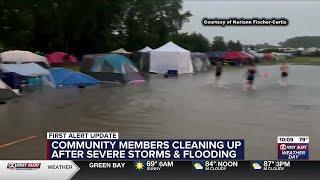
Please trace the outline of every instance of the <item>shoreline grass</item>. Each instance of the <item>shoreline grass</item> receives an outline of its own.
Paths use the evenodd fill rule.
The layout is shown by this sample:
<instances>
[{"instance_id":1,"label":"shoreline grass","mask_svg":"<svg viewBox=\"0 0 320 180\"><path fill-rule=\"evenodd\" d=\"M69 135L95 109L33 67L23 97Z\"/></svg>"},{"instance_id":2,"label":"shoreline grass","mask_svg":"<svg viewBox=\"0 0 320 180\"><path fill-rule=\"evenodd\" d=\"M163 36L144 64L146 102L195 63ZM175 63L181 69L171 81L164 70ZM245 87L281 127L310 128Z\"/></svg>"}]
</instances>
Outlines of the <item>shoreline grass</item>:
<instances>
[{"instance_id":1,"label":"shoreline grass","mask_svg":"<svg viewBox=\"0 0 320 180\"><path fill-rule=\"evenodd\" d=\"M285 63L293 65L311 65L320 66L320 57L296 57L292 58L283 60L271 61L269 61L258 63L258 65L275 65L280 64L285 62Z\"/></svg>"}]
</instances>

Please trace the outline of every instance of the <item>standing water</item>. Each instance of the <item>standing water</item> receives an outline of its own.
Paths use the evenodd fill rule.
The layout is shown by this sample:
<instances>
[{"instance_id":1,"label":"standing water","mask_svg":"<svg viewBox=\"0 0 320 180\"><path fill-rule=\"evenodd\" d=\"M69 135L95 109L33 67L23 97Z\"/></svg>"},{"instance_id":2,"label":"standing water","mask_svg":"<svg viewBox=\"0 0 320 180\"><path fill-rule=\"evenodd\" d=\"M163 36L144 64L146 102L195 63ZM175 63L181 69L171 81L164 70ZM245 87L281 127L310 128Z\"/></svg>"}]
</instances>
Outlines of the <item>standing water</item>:
<instances>
[{"instance_id":1,"label":"standing water","mask_svg":"<svg viewBox=\"0 0 320 180\"><path fill-rule=\"evenodd\" d=\"M219 88L214 85L214 72L182 75L177 78L164 78L158 75L151 75L149 80L144 85L132 85L113 87L92 87L83 89L73 88L59 89L43 88L28 92L22 97L0 106L0 145L8 143L25 137L36 136L35 138L0 148L0 159L46 159L46 131L118 131L121 138L155 138L160 139L171 138L194 138L205 139L230 138L245 139L246 151L246 159L276 159L276 137L282 135L310 136L311 145L311 159L318 159L320 155L320 135L319 128L320 100L319 95L320 83L314 79L320 76L320 67L310 66L290 66L289 79L289 86L285 88L279 85L280 74L279 66L265 66L259 68L261 76L256 79L256 91L244 92L243 87L245 69L226 69L222 77L224 81L228 82L228 88ZM264 78L263 73L271 74Z\"/></svg>"}]
</instances>

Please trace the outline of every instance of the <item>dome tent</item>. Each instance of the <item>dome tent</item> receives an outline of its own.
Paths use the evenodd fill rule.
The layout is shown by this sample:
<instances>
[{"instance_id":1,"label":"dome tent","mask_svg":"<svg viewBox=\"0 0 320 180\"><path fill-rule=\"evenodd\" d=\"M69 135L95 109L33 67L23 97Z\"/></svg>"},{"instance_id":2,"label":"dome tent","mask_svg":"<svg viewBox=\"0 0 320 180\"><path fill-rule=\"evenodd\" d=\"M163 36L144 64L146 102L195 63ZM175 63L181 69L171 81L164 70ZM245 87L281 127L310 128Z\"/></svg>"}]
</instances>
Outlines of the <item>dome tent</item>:
<instances>
[{"instance_id":1,"label":"dome tent","mask_svg":"<svg viewBox=\"0 0 320 180\"><path fill-rule=\"evenodd\" d=\"M62 65L70 63L71 64L77 64L78 62L77 58L76 57L63 52L53 52L55 53L47 54L46 56L48 60L51 65Z\"/></svg>"},{"instance_id":2,"label":"dome tent","mask_svg":"<svg viewBox=\"0 0 320 180\"><path fill-rule=\"evenodd\" d=\"M167 73L168 70L177 70L179 74L189 73L193 73L193 68L191 58L191 52L177 45L170 41L164 45L156 49L155 49L150 52L150 72L164 74L162 73Z\"/></svg>"},{"instance_id":3,"label":"dome tent","mask_svg":"<svg viewBox=\"0 0 320 180\"><path fill-rule=\"evenodd\" d=\"M196 72L205 71L209 70L211 65L208 59L208 56L206 54L197 52L192 52L191 55L193 66L194 71Z\"/></svg>"},{"instance_id":4,"label":"dome tent","mask_svg":"<svg viewBox=\"0 0 320 180\"><path fill-rule=\"evenodd\" d=\"M8 51L0 53L0 59L1 63L10 64L14 64L33 63L37 63L42 66L47 67L49 66L49 64L46 57L41 56L37 54L28 51L14 50L12 51Z\"/></svg>"},{"instance_id":5,"label":"dome tent","mask_svg":"<svg viewBox=\"0 0 320 180\"><path fill-rule=\"evenodd\" d=\"M44 76L49 75L49 71L46 69L35 63L27 63L23 64L0 64L0 70L4 73L8 73L12 72L21 75L21 76L30 77Z\"/></svg>"},{"instance_id":6,"label":"dome tent","mask_svg":"<svg viewBox=\"0 0 320 180\"><path fill-rule=\"evenodd\" d=\"M0 79L0 103L3 103L4 101L12 99L18 96L18 94L17 94L8 86Z\"/></svg>"},{"instance_id":7,"label":"dome tent","mask_svg":"<svg viewBox=\"0 0 320 180\"><path fill-rule=\"evenodd\" d=\"M0 64L0 71L6 74L9 73L14 73L20 76L24 77L24 79L26 79L28 83L26 84L31 85L48 85L47 78L48 75L50 74L48 70L35 63L26 63L24 64Z\"/></svg>"},{"instance_id":8,"label":"dome tent","mask_svg":"<svg viewBox=\"0 0 320 180\"><path fill-rule=\"evenodd\" d=\"M51 81L53 82L54 86L55 87L59 88L60 87L81 86L97 85L99 82L99 81L85 74L78 72L73 71L68 69L62 68L53 68L48 71L50 71Z\"/></svg>"},{"instance_id":9,"label":"dome tent","mask_svg":"<svg viewBox=\"0 0 320 180\"><path fill-rule=\"evenodd\" d=\"M137 69L134 65L129 59L124 56L117 54L108 54L106 55L100 56L94 59L92 63L84 62L82 64L87 66L80 69L85 73L99 80L104 82L123 83L140 82L144 82L144 80Z\"/></svg>"}]
</instances>

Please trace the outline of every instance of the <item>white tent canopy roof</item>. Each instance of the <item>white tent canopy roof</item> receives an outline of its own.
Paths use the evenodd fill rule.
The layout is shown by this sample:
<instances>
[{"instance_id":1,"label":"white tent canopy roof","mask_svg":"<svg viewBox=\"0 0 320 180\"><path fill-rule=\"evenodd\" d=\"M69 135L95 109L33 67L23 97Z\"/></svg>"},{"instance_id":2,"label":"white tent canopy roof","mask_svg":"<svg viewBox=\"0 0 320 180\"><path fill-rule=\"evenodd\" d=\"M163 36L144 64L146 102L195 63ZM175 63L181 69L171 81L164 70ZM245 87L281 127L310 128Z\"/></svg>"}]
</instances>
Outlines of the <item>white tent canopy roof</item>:
<instances>
[{"instance_id":1,"label":"white tent canopy roof","mask_svg":"<svg viewBox=\"0 0 320 180\"><path fill-rule=\"evenodd\" d=\"M132 52L129 52L124 49L125 48L122 48L115 50L110 53L126 54L132 54Z\"/></svg>"},{"instance_id":2,"label":"white tent canopy roof","mask_svg":"<svg viewBox=\"0 0 320 180\"><path fill-rule=\"evenodd\" d=\"M150 72L159 73L167 73L168 70L177 70L179 74L189 73L193 73L193 67L191 59L191 55L190 51L180 47L172 42L169 42L164 45L150 52Z\"/></svg>"},{"instance_id":3,"label":"white tent canopy roof","mask_svg":"<svg viewBox=\"0 0 320 180\"><path fill-rule=\"evenodd\" d=\"M141 52L149 52L153 50L153 49L148 46L146 46L146 47L138 51Z\"/></svg>"},{"instance_id":4,"label":"white tent canopy roof","mask_svg":"<svg viewBox=\"0 0 320 180\"><path fill-rule=\"evenodd\" d=\"M25 64L0 64L0 69L4 72L13 72L23 76L29 76L31 77L48 75L50 74L48 70L46 69L45 69L39 65L34 63L27 63Z\"/></svg>"},{"instance_id":5,"label":"white tent canopy roof","mask_svg":"<svg viewBox=\"0 0 320 180\"><path fill-rule=\"evenodd\" d=\"M189 53L191 52L181 47L170 41L171 42L169 42L162 46L156 49L155 49L151 51L158 52L189 52Z\"/></svg>"},{"instance_id":6,"label":"white tent canopy roof","mask_svg":"<svg viewBox=\"0 0 320 180\"><path fill-rule=\"evenodd\" d=\"M3 52L0 54L0 58L2 62L7 63L14 63L18 64L25 63L38 62L42 62L48 65L50 65L49 64L46 58L37 54L28 51L12 50L14 51L9 51Z\"/></svg>"}]
</instances>

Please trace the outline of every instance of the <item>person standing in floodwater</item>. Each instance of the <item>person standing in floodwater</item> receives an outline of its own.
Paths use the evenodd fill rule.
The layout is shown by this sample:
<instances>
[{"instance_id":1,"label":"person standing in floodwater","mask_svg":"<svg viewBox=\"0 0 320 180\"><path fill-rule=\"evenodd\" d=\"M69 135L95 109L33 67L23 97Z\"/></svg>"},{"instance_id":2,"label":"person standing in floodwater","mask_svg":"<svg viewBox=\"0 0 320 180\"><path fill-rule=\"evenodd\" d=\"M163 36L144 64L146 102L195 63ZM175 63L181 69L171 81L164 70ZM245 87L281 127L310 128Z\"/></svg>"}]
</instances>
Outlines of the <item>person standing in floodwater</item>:
<instances>
[{"instance_id":1,"label":"person standing in floodwater","mask_svg":"<svg viewBox=\"0 0 320 180\"><path fill-rule=\"evenodd\" d=\"M220 61L218 61L216 65L215 72L215 80L214 84L219 85L219 81L220 82L223 70L223 63Z\"/></svg>"},{"instance_id":2,"label":"person standing in floodwater","mask_svg":"<svg viewBox=\"0 0 320 180\"><path fill-rule=\"evenodd\" d=\"M246 75L246 80L247 80L245 88L245 91L251 90L255 90L255 86L254 83L255 77L257 73L257 68L255 64L253 63L251 63L245 75Z\"/></svg>"},{"instance_id":3,"label":"person standing in floodwater","mask_svg":"<svg viewBox=\"0 0 320 180\"><path fill-rule=\"evenodd\" d=\"M287 63L283 63L280 68L281 76L280 85L286 87L288 83L287 83L289 68L286 64Z\"/></svg>"}]
</instances>

